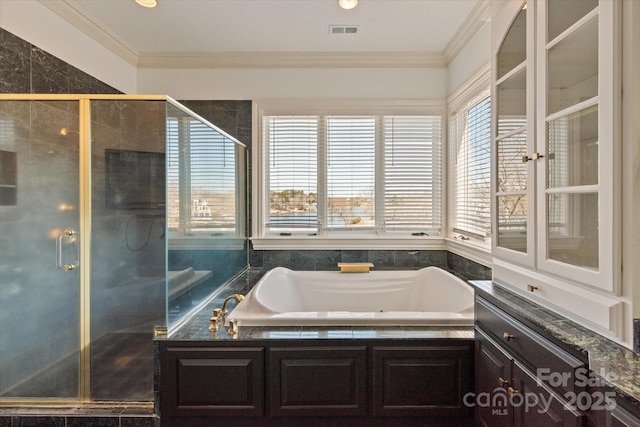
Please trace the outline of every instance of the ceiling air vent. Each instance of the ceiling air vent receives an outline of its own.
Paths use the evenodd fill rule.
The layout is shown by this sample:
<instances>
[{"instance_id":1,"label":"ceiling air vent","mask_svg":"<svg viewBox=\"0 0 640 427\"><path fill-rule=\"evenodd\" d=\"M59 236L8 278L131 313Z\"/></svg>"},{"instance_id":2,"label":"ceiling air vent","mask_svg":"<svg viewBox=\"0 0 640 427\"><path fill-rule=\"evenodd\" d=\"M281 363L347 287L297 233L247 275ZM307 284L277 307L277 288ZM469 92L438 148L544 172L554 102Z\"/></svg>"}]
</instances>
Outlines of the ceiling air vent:
<instances>
[{"instance_id":1,"label":"ceiling air vent","mask_svg":"<svg viewBox=\"0 0 640 427\"><path fill-rule=\"evenodd\" d=\"M338 35L341 34L358 34L359 32L359 26L355 25L330 25L329 28L329 33Z\"/></svg>"}]
</instances>

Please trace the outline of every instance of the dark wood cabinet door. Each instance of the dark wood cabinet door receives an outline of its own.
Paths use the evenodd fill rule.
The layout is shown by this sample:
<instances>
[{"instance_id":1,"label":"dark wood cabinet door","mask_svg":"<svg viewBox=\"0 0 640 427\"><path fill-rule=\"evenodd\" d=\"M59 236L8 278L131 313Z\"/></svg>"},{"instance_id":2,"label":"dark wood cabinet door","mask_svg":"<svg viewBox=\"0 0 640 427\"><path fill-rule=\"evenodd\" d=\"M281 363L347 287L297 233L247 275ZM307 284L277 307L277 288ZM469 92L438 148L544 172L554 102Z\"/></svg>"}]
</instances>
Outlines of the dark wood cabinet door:
<instances>
[{"instance_id":1,"label":"dark wood cabinet door","mask_svg":"<svg viewBox=\"0 0 640 427\"><path fill-rule=\"evenodd\" d=\"M639 413L633 414L618 405L611 411L606 411L606 427L640 427L640 411L636 411Z\"/></svg>"},{"instance_id":2,"label":"dark wood cabinet door","mask_svg":"<svg viewBox=\"0 0 640 427\"><path fill-rule=\"evenodd\" d=\"M513 395L509 397L514 409L515 427L582 427L585 423L585 416L580 412L567 406L567 402L560 395L541 383L525 368L517 362L514 362L514 376Z\"/></svg>"},{"instance_id":3,"label":"dark wood cabinet door","mask_svg":"<svg viewBox=\"0 0 640 427\"><path fill-rule=\"evenodd\" d=\"M513 425L513 409L509 404L508 387L513 386L513 377L512 373L513 363L513 358L499 347L494 344L491 340L482 330L476 329L475 370L475 392L472 398L468 398L466 402L474 404L476 417L481 424L486 427L509 427Z\"/></svg>"},{"instance_id":4,"label":"dark wood cabinet door","mask_svg":"<svg viewBox=\"0 0 640 427\"><path fill-rule=\"evenodd\" d=\"M472 370L471 361L472 350L470 345L419 347L373 347L373 416L443 416L462 417L469 416L473 409L463 403L464 395L472 391Z\"/></svg>"},{"instance_id":5,"label":"dark wood cabinet door","mask_svg":"<svg viewBox=\"0 0 640 427\"><path fill-rule=\"evenodd\" d=\"M167 362L160 395L161 414L164 424L165 418L200 416L261 416L264 412L264 351L262 347L228 348L203 347L199 348L169 348L167 350Z\"/></svg>"},{"instance_id":6,"label":"dark wood cabinet door","mask_svg":"<svg viewBox=\"0 0 640 427\"><path fill-rule=\"evenodd\" d=\"M289 348L279 347L271 348L269 352L269 385L270 412L273 417L308 416L353 416L366 415L368 411L367 398L367 357L366 346L357 346L353 347L293 347Z\"/></svg>"}]
</instances>

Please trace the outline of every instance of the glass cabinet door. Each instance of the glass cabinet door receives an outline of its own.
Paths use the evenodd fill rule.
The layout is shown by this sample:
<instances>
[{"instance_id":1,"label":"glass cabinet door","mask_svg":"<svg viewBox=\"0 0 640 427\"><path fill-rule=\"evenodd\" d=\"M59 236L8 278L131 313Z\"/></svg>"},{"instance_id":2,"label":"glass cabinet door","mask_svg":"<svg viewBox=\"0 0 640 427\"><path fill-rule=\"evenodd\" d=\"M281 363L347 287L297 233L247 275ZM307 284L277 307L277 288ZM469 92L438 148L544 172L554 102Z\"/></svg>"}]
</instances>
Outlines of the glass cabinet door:
<instances>
[{"instance_id":1,"label":"glass cabinet door","mask_svg":"<svg viewBox=\"0 0 640 427\"><path fill-rule=\"evenodd\" d=\"M613 169L614 139L614 120L611 109L612 101L601 96L613 97L613 48L601 48L604 31L612 32L613 2L592 0L552 0L540 3L538 35L538 75L547 77L538 79L541 98L538 103L538 120L539 150L544 156L538 164L538 266L544 270L613 292L612 263L604 260L602 256L611 258L613 250L613 213L605 212L614 205L614 190L609 173L602 173L604 164Z\"/></svg>"},{"instance_id":2,"label":"glass cabinet door","mask_svg":"<svg viewBox=\"0 0 640 427\"><path fill-rule=\"evenodd\" d=\"M532 77L532 54L527 35L532 32L532 6L523 2L507 10L511 20L495 54L493 96L495 103L494 124L493 169L495 195L494 204L495 209L493 229L494 229L493 252L500 257L531 265L534 263L533 232L533 178L534 170L527 160L533 151L532 113L533 111L532 98L529 94Z\"/></svg>"}]
</instances>

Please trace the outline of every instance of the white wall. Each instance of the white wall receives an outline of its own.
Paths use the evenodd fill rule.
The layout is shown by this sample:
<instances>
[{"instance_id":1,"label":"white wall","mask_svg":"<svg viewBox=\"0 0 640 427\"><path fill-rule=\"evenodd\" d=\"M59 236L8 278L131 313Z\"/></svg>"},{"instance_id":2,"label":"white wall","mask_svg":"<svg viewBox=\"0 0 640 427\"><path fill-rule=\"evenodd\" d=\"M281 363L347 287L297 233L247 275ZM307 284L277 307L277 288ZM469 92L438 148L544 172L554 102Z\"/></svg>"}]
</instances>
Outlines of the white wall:
<instances>
[{"instance_id":1,"label":"white wall","mask_svg":"<svg viewBox=\"0 0 640 427\"><path fill-rule=\"evenodd\" d=\"M447 68L406 68L402 69L388 68L326 68L228 69L160 69L140 68L138 72L138 92L148 94L166 94L177 99L203 100L226 99L246 100L251 99L300 99L304 98L325 99L331 98L338 99L444 99L447 95Z\"/></svg>"},{"instance_id":2,"label":"white wall","mask_svg":"<svg viewBox=\"0 0 640 427\"><path fill-rule=\"evenodd\" d=\"M473 76L490 62L491 54L490 55L491 45L491 27L489 23L486 23L453 60L449 65L448 72L448 82L447 95L451 95Z\"/></svg>"},{"instance_id":3,"label":"white wall","mask_svg":"<svg viewBox=\"0 0 640 427\"><path fill-rule=\"evenodd\" d=\"M213 69L165 69L137 68L112 52L76 28L37 0L0 0L0 26L21 38L125 93L132 94L167 94L178 99L208 100L217 99L348 98L367 99L445 99L449 93L448 68L281 68ZM464 52L460 56L468 57Z\"/></svg>"},{"instance_id":4,"label":"white wall","mask_svg":"<svg viewBox=\"0 0 640 427\"><path fill-rule=\"evenodd\" d=\"M86 35L38 1L32 0L0 0L0 26L8 31L98 79L125 93L136 93L136 67L128 63Z\"/></svg>"}]
</instances>

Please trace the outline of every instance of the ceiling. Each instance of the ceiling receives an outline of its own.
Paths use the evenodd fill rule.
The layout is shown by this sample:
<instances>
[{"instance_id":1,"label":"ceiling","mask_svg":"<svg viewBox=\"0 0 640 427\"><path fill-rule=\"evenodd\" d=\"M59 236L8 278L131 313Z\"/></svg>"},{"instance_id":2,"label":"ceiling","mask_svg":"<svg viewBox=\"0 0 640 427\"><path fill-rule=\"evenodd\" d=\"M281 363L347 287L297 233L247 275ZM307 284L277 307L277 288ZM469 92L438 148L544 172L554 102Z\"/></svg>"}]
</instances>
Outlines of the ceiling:
<instances>
[{"instance_id":1,"label":"ceiling","mask_svg":"<svg viewBox=\"0 0 640 427\"><path fill-rule=\"evenodd\" d=\"M292 53L296 52L317 53L372 53L381 52L442 54L463 31L470 18L478 17L478 11L488 0L361 0L354 10L342 10L335 0L158 0L158 7L151 9L141 7L132 0L54 0L39 0L94 37L111 39L111 44L121 44L134 56L157 53L172 54L259 53ZM358 26L357 34L330 34L330 25Z\"/></svg>"}]
</instances>

